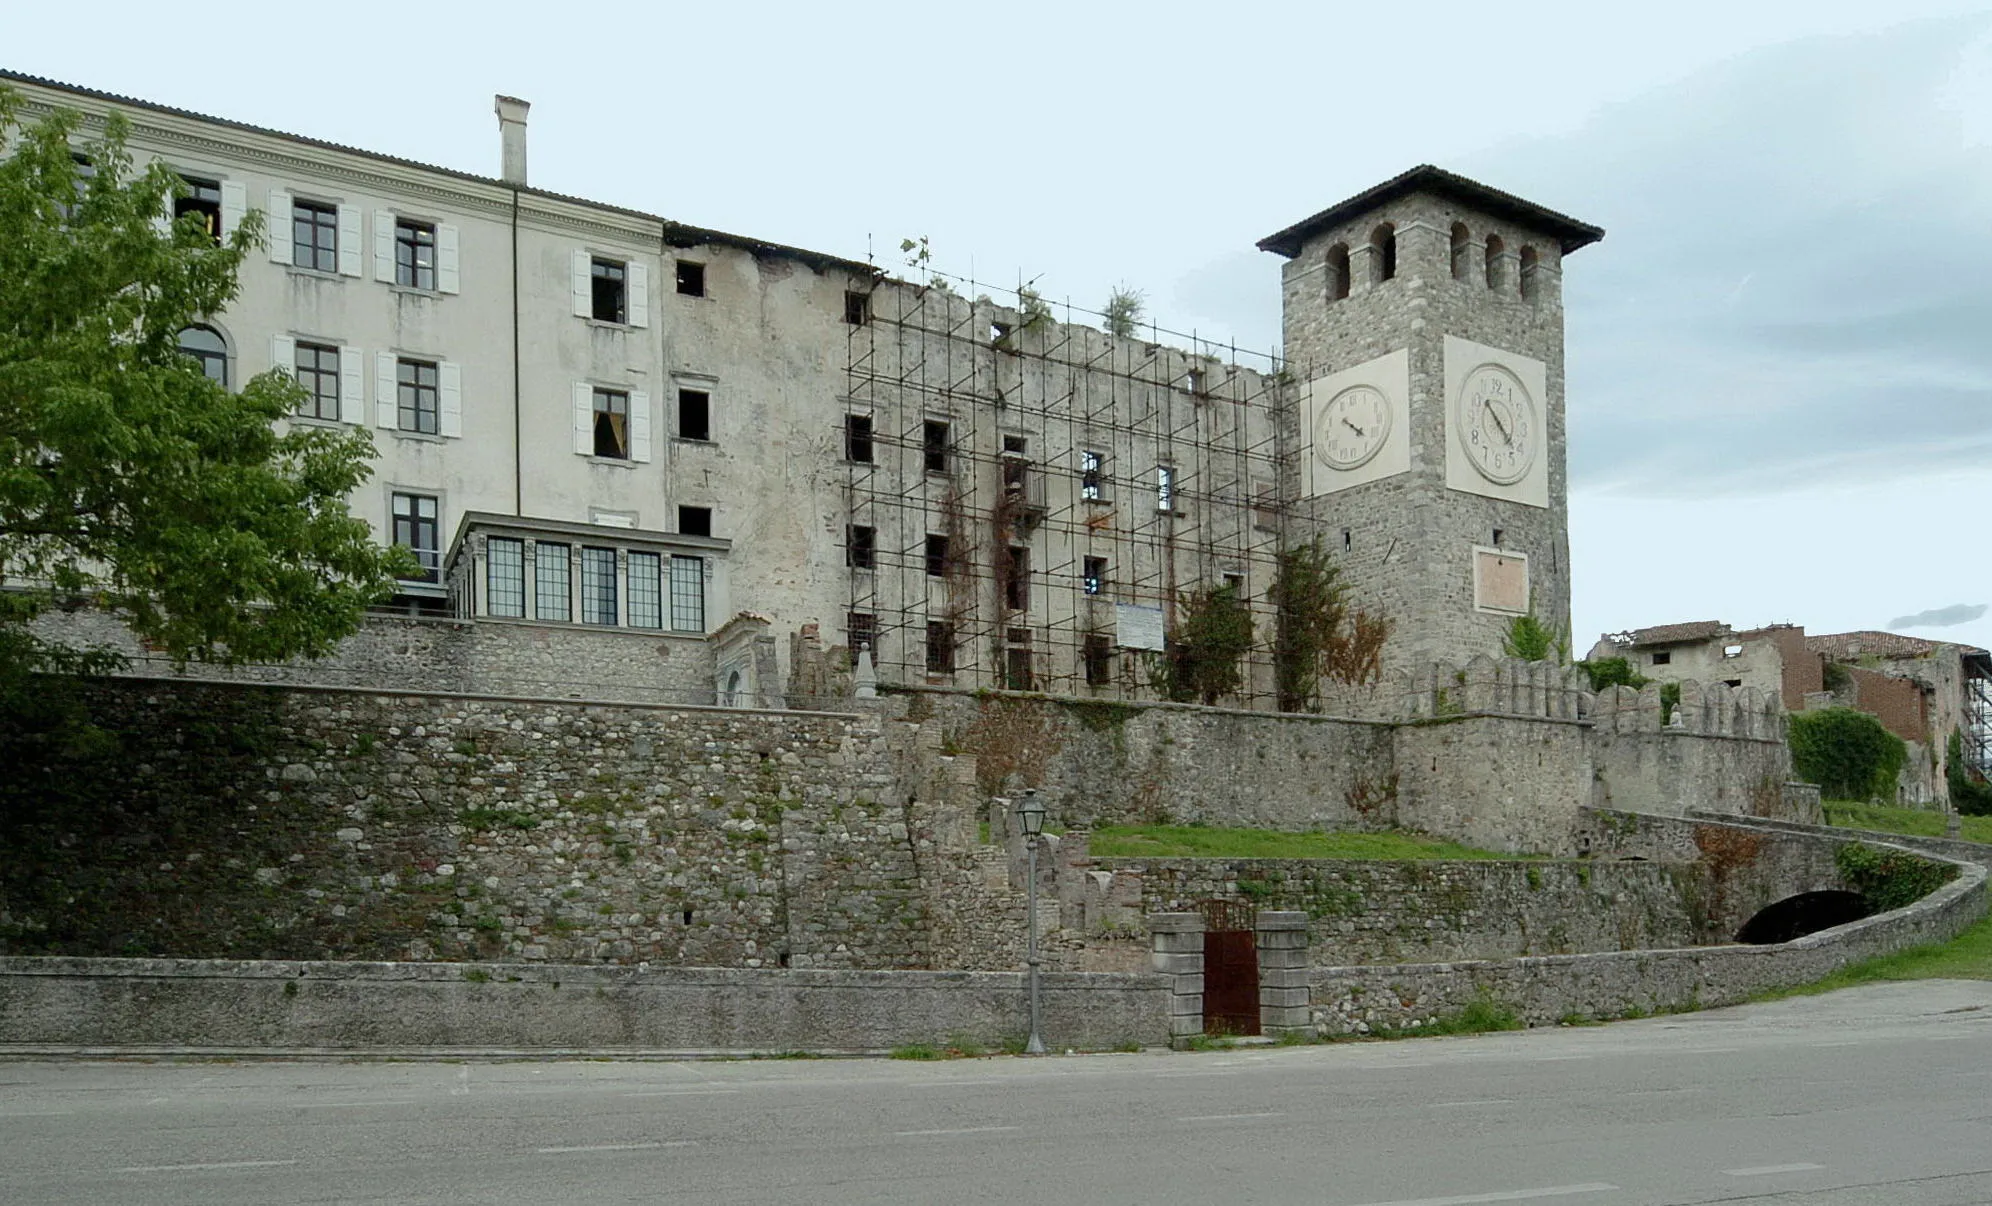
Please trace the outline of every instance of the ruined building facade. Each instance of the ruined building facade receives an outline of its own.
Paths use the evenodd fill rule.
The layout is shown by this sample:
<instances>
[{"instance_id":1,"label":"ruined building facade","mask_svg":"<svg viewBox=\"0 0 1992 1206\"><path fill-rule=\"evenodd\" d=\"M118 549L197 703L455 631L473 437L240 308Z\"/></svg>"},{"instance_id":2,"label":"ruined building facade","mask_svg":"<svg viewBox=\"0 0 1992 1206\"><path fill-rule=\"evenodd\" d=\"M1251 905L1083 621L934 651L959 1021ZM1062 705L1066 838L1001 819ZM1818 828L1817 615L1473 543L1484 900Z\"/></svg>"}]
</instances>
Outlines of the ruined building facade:
<instances>
[{"instance_id":1,"label":"ruined building facade","mask_svg":"<svg viewBox=\"0 0 1992 1206\"><path fill-rule=\"evenodd\" d=\"M1252 609L1256 642L1236 704L1272 706L1270 585L1280 550L1318 539L1343 568L1352 606L1391 621L1387 670L1496 653L1509 619L1528 612L1567 628L1570 582L1565 497L1562 260L1602 231L1434 167L1417 168L1261 241L1284 262L1285 352L1259 360L1148 328L1116 335L1027 293L941 279L895 280L876 266L546 192L526 184L526 104L499 97L503 172L489 179L27 77L0 74L35 114L59 107L128 116L136 158L165 160L189 182L188 208L225 236L254 208L267 214L267 251L244 263L239 300L184 336L185 349L231 387L271 368L296 374L313 396L293 423L371 428L378 447L375 477L351 502L382 537L414 548L427 572L400 589L401 627L362 638L325 672L376 686L400 660L438 678L405 686L767 707L837 695L874 673L882 683L1145 698L1187 592L1229 584Z\"/></svg>"}]
</instances>

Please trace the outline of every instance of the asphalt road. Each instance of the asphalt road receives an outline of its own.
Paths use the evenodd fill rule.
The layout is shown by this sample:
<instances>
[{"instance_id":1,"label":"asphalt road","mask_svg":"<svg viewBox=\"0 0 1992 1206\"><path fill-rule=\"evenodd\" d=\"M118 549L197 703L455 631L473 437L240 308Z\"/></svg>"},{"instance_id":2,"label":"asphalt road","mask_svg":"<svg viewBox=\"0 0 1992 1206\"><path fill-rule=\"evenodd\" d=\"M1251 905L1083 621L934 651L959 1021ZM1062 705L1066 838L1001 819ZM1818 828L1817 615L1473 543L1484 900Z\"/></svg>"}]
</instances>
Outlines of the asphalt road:
<instances>
[{"instance_id":1,"label":"asphalt road","mask_svg":"<svg viewBox=\"0 0 1992 1206\"><path fill-rule=\"evenodd\" d=\"M1639 1203L1992 1204L1992 983L1926 982L1865 988L1817 998L1591 1028L1324 1047L940 1062L850 1061L399 1063L0 1063L0 1203L678 1203L1280 1203L1447 1206L1498 1201L1603 1206Z\"/></svg>"}]
</instances>

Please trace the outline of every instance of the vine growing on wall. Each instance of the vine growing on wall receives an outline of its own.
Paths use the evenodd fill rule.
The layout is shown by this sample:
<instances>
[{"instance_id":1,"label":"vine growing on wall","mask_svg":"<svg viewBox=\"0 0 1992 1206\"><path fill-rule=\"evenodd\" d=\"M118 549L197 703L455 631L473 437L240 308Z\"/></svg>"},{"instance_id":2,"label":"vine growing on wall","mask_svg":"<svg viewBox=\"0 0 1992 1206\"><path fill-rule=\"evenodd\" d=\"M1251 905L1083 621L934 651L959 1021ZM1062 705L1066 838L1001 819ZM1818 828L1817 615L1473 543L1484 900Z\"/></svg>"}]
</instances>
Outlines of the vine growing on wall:
<instances>
[{"instance_id":1,"label":"vine growing on wall","mask_svg":"<svg viewBox=\"0 0 1992 1206\"><path fill-rule=\"evenodd\" d=\"M1277 707L1283 711L1302 711L1312 704L1330 650L1341 629L1346 611L1346 586L1339 581L1339 571L1317 538L1281 551L1268 598L1275 611L1273 653Z\"/></svg>"},{"instance_id":2,"label":"vine growing on wall","mask_svg":"<svg viewBox=\"0 0 1992 1206\"><path fill-rule=\"evenodd\" d=\"M1898 776L1907 756L1904 741L1886 730L1874 716L1848 708L1838 707L1795 713L1790 718L1789 739L1795 771L1801 779L1818 784L1825 799L1873 799L1894 802Z\"/></svg>"},{"instance_id":3,"label":"vine growing on wall","mask_svg":"<svg viewBox=\"0 0 1992 1206\"><path fill-rule=\"evenodd\" d=\"M1236 693L1242 685L1241 662L1252 646L1253 624L1249 608L1240 600L1236 586L1229 584L1201 589L1179 597L1177 624L1168 636L1167 647L1159 668L1158 684L1171 701L1213 705L1222 697Z\"/></svg>"},{"instance_id":4,"label":"vine growing on wall","mask_svg":"<svg viewBox=\"0 0 1992 1206\"><path fill-rule=\"evenodd\" d=\"M1883 849L1857 842L1849 842L1835 850L1835 865L1849 889L1859 893L1877 913L1907 906L1935 891L1955 877L1958 868L1917 856L1906 851Z\"/></svg>"},{"instance_id":5,"label":"vine growing on wall","mask_svg":"<svg viewBox=\"0 0 1992 1206\"><path fill-rule=\"evenodd\" d=\"M1954 729L1947 742L1946 751L1946 775L1952 807L1960 814L1971 816L1992 816L1992 786L1970 768L1966 761L1962 731Z\"/></svg>"}]
</instances>

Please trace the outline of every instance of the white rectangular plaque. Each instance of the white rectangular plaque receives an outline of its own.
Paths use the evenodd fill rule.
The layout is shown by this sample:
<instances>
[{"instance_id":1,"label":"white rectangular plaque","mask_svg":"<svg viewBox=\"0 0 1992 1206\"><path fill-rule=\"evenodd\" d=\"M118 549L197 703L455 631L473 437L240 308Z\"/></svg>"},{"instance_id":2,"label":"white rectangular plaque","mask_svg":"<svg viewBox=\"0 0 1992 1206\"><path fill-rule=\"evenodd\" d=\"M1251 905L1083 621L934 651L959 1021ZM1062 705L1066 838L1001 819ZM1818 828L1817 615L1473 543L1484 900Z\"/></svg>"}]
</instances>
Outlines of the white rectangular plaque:
<instances>
[{"instance_id":1,"label":"white rectangular plaque","mask_svg":"<svg viewBox=\"0 0 1992 1206\"><path fill-rule=\"evenodd\" d=\"M1163 609L1123 604L1117 604L1115 608L1116 630L1116 642L1122 648L1157 651L1165 650L1165 628Z\"/></svg>"}]
</instances>

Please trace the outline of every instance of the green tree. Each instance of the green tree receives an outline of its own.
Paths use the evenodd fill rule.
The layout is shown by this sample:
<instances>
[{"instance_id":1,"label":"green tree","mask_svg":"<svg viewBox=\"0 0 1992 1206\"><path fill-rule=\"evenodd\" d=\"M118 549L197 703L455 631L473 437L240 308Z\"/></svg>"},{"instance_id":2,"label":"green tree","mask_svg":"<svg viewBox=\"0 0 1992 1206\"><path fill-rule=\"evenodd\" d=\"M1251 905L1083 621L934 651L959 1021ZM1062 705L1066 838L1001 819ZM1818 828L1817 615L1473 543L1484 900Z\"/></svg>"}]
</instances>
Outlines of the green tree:
<instances>
[{"instance_id":1,"label":"green tree","mask_svg":"<svg viewBox=\"0 0 1992 1206\"><path fill-rule=\"evenodd\" d=\"M1895 802L1897 778L1907 756L1903 740L1886 730L1874 716L1851 709L1835 707L1795 713L1790 717L1789 738L1795 771L1802 780L1818 784L1825 798L1862 800L1877 796L1885 803Z\"/></svg>"},{"instance_id":2,"label":"green tree","mask_svg":"<svg viewBox=\"0 0 1992 1206\"><path fill-rule=\"evenodd\" d=\"M1623 685L1637 689L1646 685L1650 680L1639 673L1625 657L1612 657L1581 661L1574 663L1586 673L1593 692L1600 692L1609 687Z\"/></svg>"},{"instance_id":3,"label":"green tree","mask_svg":"<svg viewBox=\"0 0 1992 1206\"><path fill-rule=\"evenodd\" d=\"M122 617L145 643L181 661L225 662L321 655L358 626L364 607L386 596L395 576L413 569L404 550L383 549L347 510L346 497L369 476L373 444L365 429L276 428L303 400L303 390L286 374L265 373L231 394L178 349L181 330L221 311L237 293L237 267L261 237L261 214L252 214L218 243L197 213L163 229L157 222L183 184L163 162L136 168L126 147L127 124L114 114L98 137L80 143L90 171L72 159L72 141L85 135L81 116L62 111L30 125L21 120L18 94L0 88L0 145L14 148L0 163L0 706L36 698L35 673L103 671L119 660L105 650L68 648L36 633L30 623L53 606L93 603Z\"/></svg>"},{"instance_id":4,"label":"green tree","mask_svg":"<svg viewBox=\"0 0 1992 1206\"><path fill-rule=\"evenodd\" d=\"M1108 333L1118 337L1132 337L1145 312L1145 295L1140 291L1121 285L1113 289L1103 310L1104 326Z\"/></svg>"},{"instance_id":5,"label":"green tree","mask_svg":"<svg viewBox=\"0 0 1992 1206\"><path fill-rule=\"evenodd\" d=\"M1177 625L1167 640L1162 686L1170 700L1214 705L1222 696L1236 693L1242 684L1241 661L1252 645L1253 623L1249 609L1239 597L1236 587L1228 584L1199 590L1179 597Z\"/></svg>"},{"instance_id":6,"label":"green tree","mask_svg":"<svg viewBox=\"0 0 1992 1206\"><path fill-rule=\"evenodd\" d=\"M1308 543L1281 550L1268 599L1275 611L1274 662L1278 709L1299 712L1311 706L1327 659L1344 624L1346 613L1346 588L1339 580L1339 571L1317 537Z\"/></svg>"},{"instance_id":7,"label":"green tree","mask_svg":"<svg viewBox=\"0 0 1992 1206\"><path fill-rule=\"evenodd\" d=\"M1975 816L1992 816L1992 785L1974 773L1966 763L1962 730L1954 730L1947 741L1946 756L1946 769L1948 788L1953 809L1960 814Z\"/></svg>"},{"instance_id":8,"label":"green tree","mask_svg":"<svg viewBox=\"0 0 1992 1206\"><path fill-rule=\"evenodd\" d=\"M1534 613L1530 613L1513 617L1503 638L1503 651L1506 656L1533 662L1552 660L1562 662L1567 655L1567 641L1559 630L1543 623Z\"/></svg>"}]
</instances>

